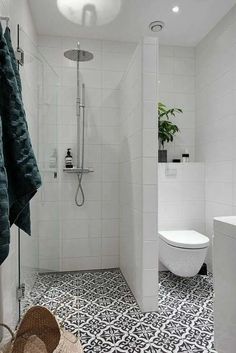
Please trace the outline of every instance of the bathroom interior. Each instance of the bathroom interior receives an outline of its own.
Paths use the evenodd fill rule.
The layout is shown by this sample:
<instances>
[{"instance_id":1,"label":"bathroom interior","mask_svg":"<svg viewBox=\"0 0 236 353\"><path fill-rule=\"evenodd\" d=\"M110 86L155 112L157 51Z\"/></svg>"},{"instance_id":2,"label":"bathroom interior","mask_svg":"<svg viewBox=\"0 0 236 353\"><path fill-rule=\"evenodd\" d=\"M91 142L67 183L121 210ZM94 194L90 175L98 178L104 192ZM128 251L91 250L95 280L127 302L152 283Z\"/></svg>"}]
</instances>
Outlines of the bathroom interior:
<instances>
[{"instance_id":1,"label":"bathroom interior","mask_svg":"<svg viewBox=\"0 0 236 353\"><path fill-rule=\"evenodd\" d=\"M31 237L15 223L10 228L10 252L0 267L0 321L15 330L28 308L39 305L56 312L58 319L67 330L80 339L82 352L213 353L235 353L236 297L235 259L236 243L236 144L234 136L236 125L236 6L235 0L24 0L0 0L0 14L3 42L5 29L9 27L22 87L22 100L30 138L42 183L30 201ZM10 339L6 329L0 326L0 341L3 345ZM0 117L4 121L4 99L0 99ZM0 68L0 97L2 89L4 70ZM2 218L0 213L0 252L1 256ZM4 140L4 125L0 135L0 147ZM3 67L3 53L0 47L0 62Z\"/></svg>"}]
</instances>

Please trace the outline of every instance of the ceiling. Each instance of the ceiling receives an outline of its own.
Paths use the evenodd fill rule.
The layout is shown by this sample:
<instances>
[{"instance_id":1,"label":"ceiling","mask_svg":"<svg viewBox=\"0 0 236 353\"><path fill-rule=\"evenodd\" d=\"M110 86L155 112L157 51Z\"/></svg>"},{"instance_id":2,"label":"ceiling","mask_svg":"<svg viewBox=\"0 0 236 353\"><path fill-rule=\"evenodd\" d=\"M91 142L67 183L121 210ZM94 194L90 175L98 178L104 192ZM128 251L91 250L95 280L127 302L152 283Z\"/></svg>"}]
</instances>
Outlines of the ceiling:
<instances>
[{"instance_id":1,"label":"ceiling","mask_svg":"<svg viewBox=\"0 0 236 353\"><path fill-rule=\"evenodd\" d=\"M87 27L74 24L61 15L57 7L57 0L28 0L30 5L35 25L39 34L46 35L66 36L92 38L113 40L130 41L138 41L141 37L152 33L148 27L150 22L157 20L165 21L165 27L163 31L155 35L159 37L162 44L171 45L195 46L220 20L236 3L236 0L122 0L120 12L114 20L108 24L94 27ZM180 6L180 11L177 15L171 11L172 7L176 5Z\"/></svg>"}]
</instances>

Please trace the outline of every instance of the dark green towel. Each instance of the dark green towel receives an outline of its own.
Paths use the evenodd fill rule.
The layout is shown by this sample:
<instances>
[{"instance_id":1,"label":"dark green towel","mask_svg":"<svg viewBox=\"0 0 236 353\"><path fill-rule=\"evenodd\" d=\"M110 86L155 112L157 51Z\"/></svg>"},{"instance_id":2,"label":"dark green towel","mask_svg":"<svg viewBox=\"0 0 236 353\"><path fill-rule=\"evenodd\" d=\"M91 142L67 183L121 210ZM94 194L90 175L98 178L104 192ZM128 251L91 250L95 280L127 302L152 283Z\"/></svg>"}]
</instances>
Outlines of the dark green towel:
<instances>
[{"instance_id":1,"label":"dark green towel","mask_svg":"<svg viewBox=\"0 0 236 353\"><path fill-rule=\"evenodd\" d=\"M41 180L35 157L33 152L28 130L21 94L21 87L19 74L17 68L14 64L15 57L11 44L9 30L5 34L5 38L0 25L0 114L2 121L2 138L4 162L7 174L8 184L9 217L10 225L14 223L28 234L31 234L30 225L29 202L34 195L41 184ZM3 246L6 245L4 240L0 246L0 258L3 251ZM3 226L0 230L0 238L3 239ZM0 203L4 203L6 199L1 199Z\"/></svg>"},{"instance_id":2,"label":"dark green towel","mask_svg":"<svg viewBox=\"0 0 236 353\"><path fill-rule=\"evenodd\" d=\"M8 255L9 251L10 234L9 211L8 189L7 182L7 177L5 168L4 163L3 151L2 138L2 131L1 116L0 118L0 264L3 262Z\"/></svg>"}]
</instances>

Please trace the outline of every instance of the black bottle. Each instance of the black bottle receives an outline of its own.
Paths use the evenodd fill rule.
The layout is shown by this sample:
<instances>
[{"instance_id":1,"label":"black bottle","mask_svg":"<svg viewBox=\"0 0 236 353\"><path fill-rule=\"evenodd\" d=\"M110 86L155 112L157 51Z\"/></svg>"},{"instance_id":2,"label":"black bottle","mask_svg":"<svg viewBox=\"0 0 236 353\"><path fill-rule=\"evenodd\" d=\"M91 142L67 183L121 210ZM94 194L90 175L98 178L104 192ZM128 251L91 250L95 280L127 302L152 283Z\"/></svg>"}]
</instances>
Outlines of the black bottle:
<instances>
[{"instance_id":1,"label":"black bottle","mask_svg":"<svg viewBox=\"0 0 236 353\"><path fill-rule=\"evenodd\" d=\"M73 158L71 153L71 149L69 147L67 150L67 153L65 157L65 167L68 168L73 168Z\"/></svg>"}]
</instances>

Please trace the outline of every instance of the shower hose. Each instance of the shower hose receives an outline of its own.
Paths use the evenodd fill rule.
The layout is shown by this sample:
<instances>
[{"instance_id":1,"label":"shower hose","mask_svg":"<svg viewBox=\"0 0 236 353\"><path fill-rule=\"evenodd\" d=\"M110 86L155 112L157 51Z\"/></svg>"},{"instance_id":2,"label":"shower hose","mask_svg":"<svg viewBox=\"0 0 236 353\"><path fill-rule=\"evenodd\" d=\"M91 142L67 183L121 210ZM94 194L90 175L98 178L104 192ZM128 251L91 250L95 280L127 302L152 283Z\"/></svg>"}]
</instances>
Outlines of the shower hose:
<instances>
[{"instance_id":1,"label":"shower hose","mask_svg":"<svg viewBox=\"0 0 236 353\"><path fill-rule=\"evenodd\" d=\"M85 113L84 106L82 106L82 110L83 112L82 117L83 115L82 128L82 141L81 166L81 171L77 173L78 181L78 185L76 191L75 198L75 202L78 207L79 207L83 206L85 201L85 197L82 184L83 177L84 171L84 146L85 128ZM81 201L79 201L79 191L81 194ZM79 141L78 142L79 144Z\"/></svg>"}]
</instances>

